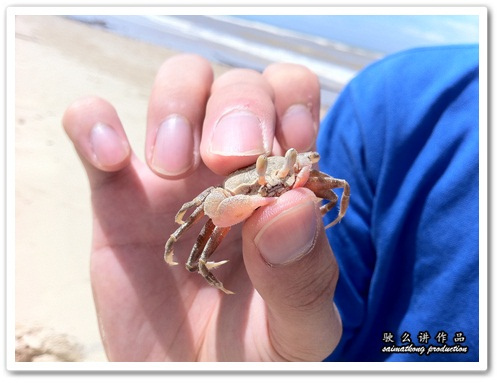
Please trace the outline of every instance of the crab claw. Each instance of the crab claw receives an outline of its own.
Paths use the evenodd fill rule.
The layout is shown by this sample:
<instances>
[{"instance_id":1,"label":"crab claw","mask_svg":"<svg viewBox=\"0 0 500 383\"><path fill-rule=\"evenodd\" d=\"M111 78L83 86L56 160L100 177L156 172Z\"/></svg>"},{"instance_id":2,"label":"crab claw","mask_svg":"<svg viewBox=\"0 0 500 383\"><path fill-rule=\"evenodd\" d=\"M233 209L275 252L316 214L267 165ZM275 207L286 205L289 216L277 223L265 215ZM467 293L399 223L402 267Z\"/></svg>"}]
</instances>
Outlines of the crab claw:
<instances>
[{"instance_id":1,"label":"crab claw","mask_svg":"<svg viewBox=\"0 0 500 383\"><path fill-rule=\"evenodd\" d=\"M273 203L278 198L274 197L263 197L259 195L233 195L221 188L218 188L213 190L211 194L206 198L204 207L206 215L210 217L215 225L219 227L227 227L235 225L250 217L257 208Z\"/></svg>"}]
</instances>

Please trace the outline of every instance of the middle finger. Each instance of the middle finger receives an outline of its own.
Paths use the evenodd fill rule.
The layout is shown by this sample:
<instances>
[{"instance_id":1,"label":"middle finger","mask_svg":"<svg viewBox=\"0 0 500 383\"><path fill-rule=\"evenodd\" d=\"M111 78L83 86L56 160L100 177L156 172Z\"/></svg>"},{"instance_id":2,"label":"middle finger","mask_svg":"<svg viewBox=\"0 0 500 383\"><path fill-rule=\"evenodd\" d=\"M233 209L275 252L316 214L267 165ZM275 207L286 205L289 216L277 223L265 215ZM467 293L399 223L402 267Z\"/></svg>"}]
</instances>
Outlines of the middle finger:
<instances>
[{"instance_id":1,"label":"middle finger","mask_svg":"<svg viewBox=\"0 0 500 383\"><path fill-rule=\"evenodd\" d=\"M273 91L271 87L261 74L255 71L246 69L234 69L219 77L213 84L210 97L207 105L200 150L204 163L213 171L218 174L227 174L234 170L253 163L260 154L271 154L274 137L275 121L275 110L273 100Z\"/></svg>"}]
</instances>

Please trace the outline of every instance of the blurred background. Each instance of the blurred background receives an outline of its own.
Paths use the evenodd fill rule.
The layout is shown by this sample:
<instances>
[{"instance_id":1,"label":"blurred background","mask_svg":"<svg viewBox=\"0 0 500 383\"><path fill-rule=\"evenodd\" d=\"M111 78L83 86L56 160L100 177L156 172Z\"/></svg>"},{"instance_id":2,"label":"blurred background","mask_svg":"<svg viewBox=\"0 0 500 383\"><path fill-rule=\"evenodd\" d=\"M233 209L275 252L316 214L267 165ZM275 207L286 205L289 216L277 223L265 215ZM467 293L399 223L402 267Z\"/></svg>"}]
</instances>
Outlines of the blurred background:
<instances>
[{"instance_id":1,"label":"blurred background","mask_svg":"<svg viewBox=\"0 0 500 383\"><path fill-rule=\"evenodd\" d=\"M477 43L479 38L479 20L478 16L456 15L319 15L309 16L287 15L187 16L109 16L70 16L76 20L130 37L173 49L200 54L217 63L238 67L250 68L262 71L268 64L279 61L286 61L304 64L314 71L321 79L324 103L331 103L342 88L357 72L368 64L386 55L415 47L450 44Z\"/></svg>"},{"instance_id":2,"label":"blurred background","mask_svg":"<svg viewBox=\"0 0 500 383\"><path fill-rule=\"evenodd\" d=\"M318 74L322 87L323 112L328 109L347 82L366 66L387 55L409 48L440 44L476 43L479 38L479 17L474 15L334 16L234 16L69 15L61 16L19 14L15 16L15 33L11 33L15 48L15 121L7 121L15 126L15 264L12 270L15 274L16 359L30 361L105 361L93 304L89 273L89 260L92 218L88 185L84 171L70 141L63 132L61 118L67 106L75 99L89 95L98 95L110 101L116 108L129 137L133 150L142 158L147 107L151 87L158 68L165 59L179 52L199 53L212 61L216 76L235 66L261 70L271 62L286 61L304 64Z\"/></svg>"}]
</instances>

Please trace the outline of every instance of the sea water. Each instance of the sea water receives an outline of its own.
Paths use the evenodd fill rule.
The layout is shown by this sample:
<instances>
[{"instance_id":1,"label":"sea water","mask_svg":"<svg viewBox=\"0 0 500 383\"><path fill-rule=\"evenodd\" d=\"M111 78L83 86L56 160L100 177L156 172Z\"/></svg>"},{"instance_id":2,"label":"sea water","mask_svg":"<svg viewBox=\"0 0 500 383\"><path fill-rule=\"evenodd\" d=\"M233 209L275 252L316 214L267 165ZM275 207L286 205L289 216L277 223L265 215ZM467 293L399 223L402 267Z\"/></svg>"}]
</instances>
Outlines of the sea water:
<instances>
[{"instance_id":1,"label":"sea water","mask_svg":"<svg viewBox=\"0 0 500 383\"><path fill-rule=\"evenodd\" d=\"M275 62L292 62L305 65L315 72L320 79L323 101L330 104L343 87L363 68L386 55L402 50L422 46L449 44L477 43L479 38L479 17L472 15L337 15L312 16L246 15L230 16L196 15L80 15L71 18L124 35L180 51L200 54L212 61L230 66L250 68L261 71L269 64Z\"/></svg>"}]
</instances>

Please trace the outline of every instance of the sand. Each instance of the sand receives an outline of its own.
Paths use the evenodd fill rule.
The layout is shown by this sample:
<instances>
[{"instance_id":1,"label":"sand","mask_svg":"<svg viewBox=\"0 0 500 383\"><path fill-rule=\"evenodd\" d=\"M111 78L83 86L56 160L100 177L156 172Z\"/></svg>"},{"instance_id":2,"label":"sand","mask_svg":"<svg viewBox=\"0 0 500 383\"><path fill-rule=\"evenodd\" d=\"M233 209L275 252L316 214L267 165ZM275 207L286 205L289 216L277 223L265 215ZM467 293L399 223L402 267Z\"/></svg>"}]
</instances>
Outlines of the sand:
<instances>
[{"instance_id":1,"label":"sand","mask_svg":"<svg viewBox=\"0 0 500 383\"><path fill-rule=\"evenodd\" d=\"M15 199L15 269L15 322L25 328L42 327L57 334L67 334L84 347L82 361L106 361L99 334L92 297L89 276L89 260L91 237L91 212L89 188L84 171L70 141L65 134L61 125L61 118L69 102L86 95L99 95L111 101L118 110L135 151L142 154L147 106L151 86L157 69L165 59L175 53L164 48L125 38L62 17L46 16L17 16L16 21L16 62Z\"/></svg>"},{"instance_id":2,"label":"sand","mask_svg":"<svg viewBox=\"0 0 500 383\"><path fill-rule=\"evenodd\" d=\"M91 212L89 188L82 165L61 125L61 118L66 107L74 100L87 95L98 95L111 101L123 121L133 148L139 154L143 153L145 124L148 98L157 69L166 58L177 52L120 36L71 20L55 16L17 16L15 46L16 74L15 119L15 320L20 329L46 329L42 333L68 337L83 350L79 358L83 361L107 361L100 339L92 297L89 275L89 260L91 237ZM217 75L228 69L221 66L213 66Z\"/></svg>"}]
</instances>

